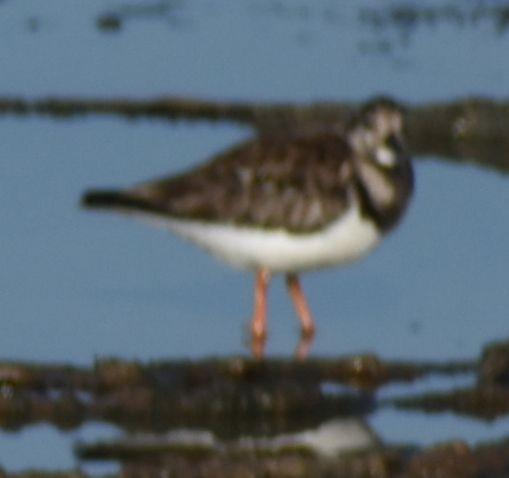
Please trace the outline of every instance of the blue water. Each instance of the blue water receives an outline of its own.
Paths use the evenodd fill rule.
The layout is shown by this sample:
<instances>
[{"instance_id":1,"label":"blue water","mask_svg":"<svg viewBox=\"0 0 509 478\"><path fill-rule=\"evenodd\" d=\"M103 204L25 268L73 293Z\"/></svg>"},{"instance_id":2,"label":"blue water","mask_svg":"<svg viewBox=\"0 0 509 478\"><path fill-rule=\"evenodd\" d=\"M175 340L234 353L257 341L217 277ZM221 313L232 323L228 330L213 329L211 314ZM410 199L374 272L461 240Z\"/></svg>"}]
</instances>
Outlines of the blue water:
<instances>
[{"instance_id":1,"label":"blue water","mask_svg":"<svg viewBox=\"0 0 509 478\"><path fill-rule=\"evenodd\" d=\"M88 365L98 356L149 359L245 354L246 325L250 315L252 277L227 268L168 233L120 217L84 212L78 208L79 193L91 186L121 186L166 173L177 172L250 135L250 130L231 125L88 117L63 120L0 116L0 251L1 357L32 361L62 361ZM232 0L161 2L166 8L132 13L148 2L37 0L0 2L0 96L121 97L136 98L176 95L221 99L278 101L361 100L381 91L413 103L479 94L500 99L507 95L509 35L497 30L490 18L462 26L445 20L406 31L393 23L376 29L361 19L360 8L380 8L380 1L308 1L290 2ZM371 257L350 267L305 275L302 282L319 326L312 353L323 355L370 351L389 358L438 359L475 357L485 342L507 336L507 275L509 256L505 253L509 223L504 205L509 203L508 178L497 173L428 157L416 161L417 191L406 220ZM281 281L275 280L270 292L268 353L289 356L297 340L297 324ZM68 466L71 452L55 445L49 455L36 451L55 442L48 438L13 453L13 434L0 434L0 464L9 469L48 465L37 457L52 456L54 466ZM120 31L101 31L95 24L101 14L117 11L125 15ZM399 437L407 428L395 419L383 424ZM468 10L477 2L448 2ZM470 427L469 438L475 439L477 427ZM20 434L31 442L31 429Z\"/></svg>"}]
</instances>

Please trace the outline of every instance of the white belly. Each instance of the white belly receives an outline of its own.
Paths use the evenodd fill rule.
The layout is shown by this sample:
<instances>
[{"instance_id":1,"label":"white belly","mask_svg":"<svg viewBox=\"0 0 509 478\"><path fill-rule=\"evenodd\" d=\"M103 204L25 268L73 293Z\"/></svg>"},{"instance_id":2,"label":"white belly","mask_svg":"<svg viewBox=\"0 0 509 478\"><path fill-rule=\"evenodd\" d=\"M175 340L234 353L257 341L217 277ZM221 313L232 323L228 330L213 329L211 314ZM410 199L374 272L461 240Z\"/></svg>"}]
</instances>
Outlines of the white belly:
<instances>
[{"instance_id":1,"label":"white belly","mask_svg":"<svg viewBox=\"0 0 509 478\"><path fill-rule=\"evenodd\" d=\"M196 221L186 221L175 219L165 219L160 222L177 234L195 243L220 259L236 267L246 269L255 269L263 266L274 272L297 272L350 262L359 258L375 247L380 239L380 234L374 225L362 217L357 207L353 207L347 214L323 230L307 234L292 234L282 230L267 230L231 225L218 225Z\"/></svg>"}]
</instances>

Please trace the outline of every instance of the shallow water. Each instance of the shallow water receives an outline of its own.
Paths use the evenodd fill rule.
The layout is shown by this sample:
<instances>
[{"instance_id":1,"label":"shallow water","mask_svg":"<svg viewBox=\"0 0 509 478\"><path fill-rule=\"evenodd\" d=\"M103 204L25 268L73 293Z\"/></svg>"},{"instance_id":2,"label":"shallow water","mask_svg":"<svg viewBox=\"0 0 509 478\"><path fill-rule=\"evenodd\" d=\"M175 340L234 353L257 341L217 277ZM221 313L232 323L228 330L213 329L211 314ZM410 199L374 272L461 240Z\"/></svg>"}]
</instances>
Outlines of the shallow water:
<instances>
[{"instance_id":1,"label":"shallow water","mask_svg":"<svg viewBox=\"0 0 509 478\"><path fill-rule=\"evenodd\" d=\"M147 178L184 169L250 134L248 129L230 125L107 118L55 119L35 117L0 117L0 191L1 243L0 300L2 314L1 353L3 358L90 364L96 356L150 359L246 354L245 331L251 305L251 277L227 268L169 234L123 218L80 211L77 205L81 191L90 186L128 185ZM0 5L1 58L0 96L154 97L160 95L180 95L218 99L290 101L364 99L381 91L412 103L456 98L473 93L499 99L507 95L509 37L493 13L473 18L478 2L446 1L465 15L461 21L444 14L435 21L382 21L373 26L373 14L390 12L389 6L433 6L437 2L378 2L365 0L342 2L301 0L297 2L253 1L79 2L33 2L4 1ZM302 281L319 326L312 353L329 356L368 350L389 358L434 359L475 357L485 342L507 336L507 294L505 281L509 258L505 252L509 220L503 206L509 202L508 178L476 167L447 163L432 157L417 159L417 192L406 220L371 257L350 267L309 274ZM44 426L0 435L0 464L8 469L70 466L72 459L67 437ZM270 328L268 354L291 355L297 338L297 324L282 284L274 280L269 303ZM467 439L489 435L490 424L470 425L452 420L448 428ZM380 428L399 431L401 414L388 412L373 421ZM119 14L120 30L101 30L96 23L103 14ZM414 416L414 430L422 430L421 418L412 413L394 439L415 441L415 434L404 434ZM430 440L450 437L442 434L447 427L430 425ZM505 2L479 2L496 7Z\"/></svg>"}]
</instances>

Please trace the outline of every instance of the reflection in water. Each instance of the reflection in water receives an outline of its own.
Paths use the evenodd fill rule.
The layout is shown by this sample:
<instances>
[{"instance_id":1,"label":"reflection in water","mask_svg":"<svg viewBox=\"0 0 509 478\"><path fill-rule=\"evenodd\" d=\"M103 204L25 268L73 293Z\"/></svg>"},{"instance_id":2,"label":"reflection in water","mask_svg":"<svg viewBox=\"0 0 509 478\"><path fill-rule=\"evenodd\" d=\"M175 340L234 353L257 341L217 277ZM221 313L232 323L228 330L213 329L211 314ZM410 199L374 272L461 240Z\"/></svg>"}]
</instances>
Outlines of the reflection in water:
<instances>
[{"instance_id":1,"label":"reflection in water","mask_svg":"<svg viewBox=\"0 0 509 478\"><path fill-rule=\"evenodd\" d=\"M223 468L233 463L247 467L255 456L257 465L273 462L280 472L298 464L305 467L348 466L350 477L363 476L362 471L375 459L385 472L388 466L404 470L410 457L419 462L419 469L430 460L437 461L435 454L412 446L398 447L383 438L399 436L393 425L383 423L388 411L394 414L400 405L405 409L410 401L416 412L449 410L493 418L507 413L506 371L494 357L509 357L509 343L497 343L484 351L480 364L464 363L425 364L421 363L385 362L372 356L355 356L332 360L286 361L215 360L196 362L162 362L145 364L108 360L98 362L90 369L59 366L37 366L19 363L4 363L0 368L0 376L3 381L1 406L2 426L13 428L35 423L50 422L62 429L71 430L93 421L113 424L116 438L106 439L97 432L92 440L82 437L76 448L77 456L85 460L114 460L125 466L136 466L140 472L151 466L159 466L166 470L220 462ZM440 401L425 392L438 389L437 374L456 385L461 382L471 389L449 389L440 394ZM486 448L492 464L493 456L505 467L508 457L505 442L501 441ZM441 450L439 466L447 466L458 450L458 443L452 443ZM400 393L392 398L383 392L389 382L400 387ZM472 451L472 459L482 467L485 454ZM480 385L464 373L481 370ZM413 393L418 389L420 394L405 398L403 391ZM376 435L367 421L378 423ZM464 407L466 395L476 398ZM411 422L411 416L407 415L403 428ZM127 432L125 436L118 438L117 430ZM460 443L462 450L468 452L468 444Z\"/></svg>"},{"instance_id":2,"label":"reflection in water","mask_svg":"<svg viewBox=\"0 0 509 478\"><path fill-rule=\"evenodd\" d=\"M345 453L364 451L372 449L380 444L375 434L363 420L354 418L336 418L321 424L316 428L289 434L262 437L238 436L225 442L207 430L186 429L170 430L163 434L132 434L123 438L92 443L81 442L76 445L77 455L82 459L117 459L121 460L154 457L171 453L200 453L241 455L256 453L276 455L291 450L303 450L324 457L336 457Z\"/></svg>"},{"instance_id":3,"label":"reflection in water","mask_svg":"<svg viewBox=\"0 0 509 478\"><path fill-rule=\"evenodd\" d=\"M354 451L366 451L380 444L379 439L364 420L356 418L350 417L348 418L336 418L320 424L318 428L311 430L303 431L294 435L286 436L277 438L278 441L290 440L296 445L303 444L318 454L331 457L340 455L342 453Z\"/></svg>"}]
</instances>

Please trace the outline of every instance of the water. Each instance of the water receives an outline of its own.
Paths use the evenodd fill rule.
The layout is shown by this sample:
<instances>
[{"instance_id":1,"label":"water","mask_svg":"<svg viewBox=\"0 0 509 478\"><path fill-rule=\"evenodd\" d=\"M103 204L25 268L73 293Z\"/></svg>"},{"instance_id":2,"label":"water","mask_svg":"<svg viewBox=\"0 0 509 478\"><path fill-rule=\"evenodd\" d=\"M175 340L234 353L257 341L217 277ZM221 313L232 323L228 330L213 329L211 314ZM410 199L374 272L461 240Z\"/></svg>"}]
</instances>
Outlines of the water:
<instances>
[{"instance_id":1,"label":"water","mask_svg":"<svg viewBox=\"0 0 509 478\"><path fill-rule=\"evenodd\" d=\"M148 359L177 358L248 353L243 340L251 306L251 277L224 267L180 239L123 218L84 212L77 207L80 194L86 187L124 185L183 169L250 135L250 130L234 126L90 117L62 121L39 117L0 117L0 215L2 219L0 289L2 320L1 357L33 361L61 361L89 365L96 356ZM391 22L373 27L365 13L384 10L377 1L301 1L295 3L264 0L162 2L140 10L147 2L69 1L33 2L4 1L0 5L0 96L154 97L161 95L181 95L206 98L275 101L360 100L382 91L413 103L479 94L498 99L508 94L505 78L509 77L508 36L492 16L460 23L447 20L411 25ZM509 221L503 207L509 199L506 176L432 157L416 161L417 191L406 220L371 257L351 267L306 275L302 281L319 326L312 352L325 356L368 350L389 358L438 359L475 357L485 342L507 336L507 296L505 280L509 259L505 251ZM45 427L25 430L19 435L0 433L0 464L8 469L44 466L69 466L72 460L66 437ZM291 355L297 338L297 325L283 285L275 280L269 298L269 354ZM99 30L96 20L111 11L122 16L120 31ZM464 427L451 422L451 429L474 440L491 426ZM373 421L385 430L409 429L396 425L396 413L387 412ZM477 2L449 2L467 15ZM444 428L430 426L438 440ZM40 453L43 441L52 451ZM392 1L386 5L412 4Z\"/></svg>"}]
</instances>

